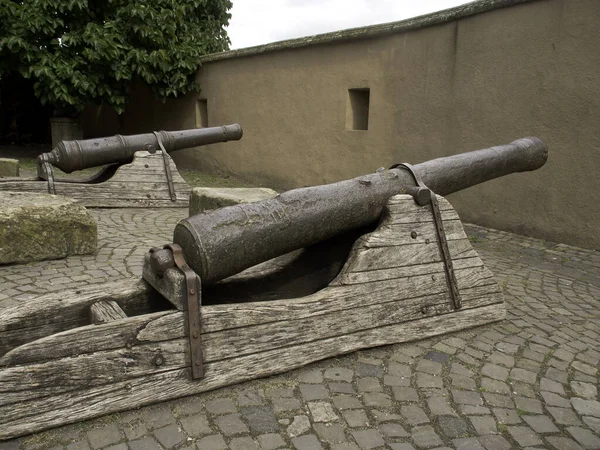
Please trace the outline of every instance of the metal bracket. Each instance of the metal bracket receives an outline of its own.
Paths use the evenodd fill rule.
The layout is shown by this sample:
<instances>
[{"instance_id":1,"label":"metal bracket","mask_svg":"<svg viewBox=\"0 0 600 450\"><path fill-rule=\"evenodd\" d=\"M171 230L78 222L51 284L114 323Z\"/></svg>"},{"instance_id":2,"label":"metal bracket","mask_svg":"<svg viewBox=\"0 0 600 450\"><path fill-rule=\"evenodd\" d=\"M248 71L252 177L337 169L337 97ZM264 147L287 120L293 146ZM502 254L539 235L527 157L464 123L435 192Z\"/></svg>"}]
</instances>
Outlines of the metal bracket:
<instances>
[{"instance_id":1,"label":"metal bracket","mask_svg":"<svg viewBox=\"0 0 600 450\"><path fill-rule=\"evenodd\" d=\"M186 263L180 246L173 243L165 244L164 248L171 250L176 267L184 274L186 282L187 303L188 325L188 329L190 348L190 359L192 371L192 379L199 379L204 377L201 331L201 295L199 283L197 281L197 275Z\"/></svg>"},{"instance_id":2,"label":"metal bracket","mask_svg":"<svg viewBox=\"0 0 600 450\"><path fill-rule=\"evenodd\" d=\"M453 305L455 310L462 308L462 300L459 292L447 241L440 210L436 194L424 184L420 176L416 171L413 166L407 163L403 163L392 166L391 168L402 168L407 170L413 177L418 187L409 190L409 194L413 195L418 205L423 206L430 202L432 207L433 215L445 269L446 279L449 286Z\"/></svg>"},{"instance_id":3,"label":"metal bracket","mask_svg":"<svg viewBox=\"0 0 600 450\"><path fill-rule=\"evenodd\" d=\"M165 172L167 179L168 186L170 197L173 202L177 200L176 194L172 178L172 175L170 170L169 157L165 148L163 144L159 133L155 131L154 133L157 139L157 141L162 151L164 164Z\"/></svg>"},{"instance_id":4,"label":"metal bracket","mask_svg":"<svg viewBox=\"0 0 600 450\"><path fill-rule=\"evenodd\" d=\"M47 181L48 185L48 194L56 194L54 179L53 168L49 161L48 162L46 154L42 154L42 160L41 164L39 159L37 163L37 167L38 177L42 179Z\"/></svg>"}]
</instances>

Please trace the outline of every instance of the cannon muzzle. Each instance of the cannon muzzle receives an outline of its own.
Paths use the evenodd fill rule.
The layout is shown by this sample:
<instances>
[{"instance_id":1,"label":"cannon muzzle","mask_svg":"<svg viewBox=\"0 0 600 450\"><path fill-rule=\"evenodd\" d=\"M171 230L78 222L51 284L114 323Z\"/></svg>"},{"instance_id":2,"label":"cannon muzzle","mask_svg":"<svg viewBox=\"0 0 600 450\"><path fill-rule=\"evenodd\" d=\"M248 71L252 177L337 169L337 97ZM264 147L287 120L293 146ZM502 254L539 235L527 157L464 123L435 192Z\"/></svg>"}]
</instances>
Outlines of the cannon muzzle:
<instances>
[{"instance_id":1,"label":"cannon muzzle","mask_svg":"<svg viewBox=\"0 0 600 450\"><path fill-rule=\"evenodd\" d=\"M411 174L407 170L396 168L332 184L291 190L271 199L259 202L231 206L193 216L179 222L175 229L173 241L182 247L186 262L201 278L203 284L211 284L260 263L300 248L305 247L346 232L374 224L379 218L388 199L394 195L406 193L416 194L416 200L428 193L419 191ZM418 164L413 167L427 186L435 193L445 195L510 173L535 170L546 162L548 154L546 145L537 137L518 139L510 144L436 159ZM166 266L170 264L166 249L154 253L155 266Z\"/></svg>"},{"instance_id":2,"label":"cannon muzzle","mask_svg":"<svg viewBox=\"0 0 600 450\"><path fill-rule=\"evenodd\" d=\"M146 151L153 153L160 148L159 139L168 153L183 149L240 139L243 133L240 125L233 124L216 127L185 130L169 132L165 131L127 136L117 135L109 137L85 140L62 141L50 152L39 155L38 160L38 165L47 162L67 173L88 168L117 163L123 164L130 162L137 151Z\"/></svg>"}]
</instances>

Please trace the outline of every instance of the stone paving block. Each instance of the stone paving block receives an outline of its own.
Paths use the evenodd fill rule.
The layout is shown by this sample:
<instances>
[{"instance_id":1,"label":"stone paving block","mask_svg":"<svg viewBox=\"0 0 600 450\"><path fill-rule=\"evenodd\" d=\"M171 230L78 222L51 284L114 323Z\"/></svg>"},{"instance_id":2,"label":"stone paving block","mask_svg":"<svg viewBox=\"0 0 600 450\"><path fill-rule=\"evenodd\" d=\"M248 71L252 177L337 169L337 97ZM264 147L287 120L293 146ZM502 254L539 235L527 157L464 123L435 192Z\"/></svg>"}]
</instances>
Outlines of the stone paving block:
<instances>
[{"instance_id":1,"label":"stone paving block","mask_svg":"<svg viewBox=\"0 0 600 450\"><path fill-rule=\"evenodd\" d=\"M428 425L414 427L411 431L412 437L414 442L417 447L422 447L429 448L443 445L443 442L435 431L433 427Z\"/></svg>"},{"instance_id":2,"label":"stone paving block","mask_svg":"<svg viewBox=\"0 0 600 450\"><path fill-rule=\"evenodd\" d=\"M311 413L314 422L330 422L339 420L339 418L335 412L332 405L327 402L309 402L308 407Z\"/></svg>"},{"instance_id":3,"label":"stone paving block","mask_svg":"<svg viewBox=\"0 0 600 450\"><path fill-rule=\"evenodd\" d=\"M111 424L104 427L96 429L93 429L87 432L87 436L92 448L97 449L104 447L108 445L117 443L124 438L116 424Z\"/></svg>"},{"instance_id":4,"label":"stone paving block","mask_svg":"<svg viewBox=\"0 0 600 450\"><path fill-rule=\"evenodd\" d=\"M382 435L393 438L400 437L409 437L410 435L400 424L396 423L388 423L390 422L379 425L378 428Z\"/></svg>"},{"instance_id":5,"label":"stone paving block","mask_svg":"<svg viewBox=\"0 0 600 450\"><path fill-rule=\"evenodd\" d=\"M483 405L483 400L480 394L476 392L467 391L459 390L451 390L452 396L455 403L461 404L476 405L478 406Z\"/></svg>"},{"instance_id":6,"label":"stone paving block","mask_svg":"<svg viewBox=\"0 0 600 450\"><path fill-rule=\"evenodd\" d=\"M516 442L522 447L541 445L542 441L540 437L530 428L525 426L509 426L508 431Z\"/></svg>"},{"instance_id":7,"label":"stone paving block","mask_svg":"<svg viewBox=\"0 0 600 450\"><path fill-rule=\"evenodd\" d=\"M521 417L534 431L541 434L546 433L550 433L559 432L559 430L554 424L548 417L543 415L539 415L531 416L526 415Z\"/></svg>"},{"instance_id":8,"label":"stone paving block","mask_svg":"<svg viewBox=\"0 0 600 450\"><path fill-rule=\"evenodd\" d=\"M293 421L287 429L288 435L293 438L301 435L309 431L311 427L311 425L308 417L304 415L300 415L294 417Z\"/></svg>"},{"instance_id":9,"label":"stone paving block","mask_svg":"<svg viewBox=\"0 0 600 450\"><path fill-rule=\"evenodd\" d=\"M236 411L236 407L233 401L229 398L219 398L206 402L206 409L210 414L217 415L232 413Z\"/></svg>"},{"instance_id":10,"label":"stone paving block","mask_svg":"<svg viewBox=\"0 0 600 450\"><path fill-rule=\"evenodd\" d=\"M367 450L382 446L385 442L379 431L375 429L367 429L365 430L351 431L351 433L359 447L363 449Z\"/></svg>"},{"instance_id":11,"label":"stone paving block","mask_svg":"<svg viewBox=\"0 0 600 450\"><path fill-rule=\"evenodd\" d=\"M204 437L196 442L196 445L199 450L227 450L228 447L223 436L218 434L216 435L212 435Z\"/></svg>"},{"instance_id":12,"label":"stone paving block","mask_svg":"<svg viewBox=\"0 0 600 450\"><path fill-rule=\"evenodd\" d=\"M448 402L448 400L446 397L438 396L432 396L427 399L427 405L431 414L435 416L447 415L450 416L457 416L457 413L452 408Z\"/></svg>"},{"instance_id":13,"label":"stone paving block","mask_svg":"<svg viewBox=\"0 0 600 450\"><path fill-rule=\"evenodd\" d=\"M457 450L486 450L480 443L476 438L464 438L460 439L455 439L452 441L456 449Z\"/></svg>"},{"instance_id":14,"label":"stone paving block","mask_svg":"<svg viewBox=\"0 0 600 450\"><path fill-rule=\"evenodd\" d=\"M69 450L88 450L92 448L88 444L87 440L82 440L80 441L74 442L68 445L67 445L66 449ZM9 450L13 449L15 450L19 450L19 445L16 445L12 447L8 447L4 448L2 443L0 443L0 450Z\"/></svg>"},{"instance_id":15,"label":"stone paving block","mask_svg":"<svg viewBox=\"0 0 600 450\"><path fill-rule=\"evenodd\" d=\"M352 384L348 383L328 383L329 390L333 393L355 394L355 390Z\"/></svg>"},{"instance_id":16,"label":"stone paving block","mask_svg":"<svg viewBox=\"0 0 600 450\"><path fill-rule=\"evenodd\" d=\"M581 415L586 415L600 418L600 402L596 400L588 400L576 397L571 398L571 402L574 409Z\"/></svg>"},{"instance_id":17,"label":"stone paving block","mask_svg":"<svg viewBox=\"0 0 600 450\"><path fill-rule=\"evenodd\" d=\"M237 438L233 438L229 443L229 450L259 450L259 447L255 441L250 437L239 437Z\"/></svg>"},{"instance_id":18,"label":"stone paving block","mask_svg":"<svg viewBox=\"0 0 600 450\"><path fill-rule=\"evenodd\" d=\"M299 400L295 398L291 397L276 397L272 399L272 403L273 407L276 412L291 411L301 409L301 404Z\"/></svg>"},{"instance_id":19,"label":"stone paving block","mask_svg":"<svg viewBox=\"0 0 600 450\"><path fill-rule=\"evenodd\" d=\"M598 392L597 387L592 384L584 382L576 381L572 381L570 384L571 389L576 396L585 399L594 399L597 395Z\"/></svg>"},{"instance_id":20,"label":"stone paving block","mask_svg":"<svg viewBox=\"0 0 600 450\"><path fill-rule=\"evenodd\" d=\"M329 448L332 450L360 450L360 449L356 444L352 443L343 443L339 444L334 444Z\"/></svg>"},{"instance_id":21,"label":"stone paving block","mask_svg":"<svg viewBox=\"0 0 600 450\"><path fill-rule=\"evenodd\" d=\"M261 433L266 433L274 431L279 431L279 426L275 417L275 413L270 406L249 406L241 409L242 415L252 430Z\"/></svg>"},{"instance_id":22,"label":"stone paving block","mask_svg":"<svg viewBox=\"0 0 600 450\"><path fill-rule=\"evenodd\" d=\"M404 387L399 387L397 388L395 387L392 389L395 400L401 402L412 401L416 402L420 400L417 392L414 388Z\"/></svg>"},{"instance_id":23,"label":"stone paving block","mask_svg":"<svg viewBox=\"0 0 600 450\"><path fill-rule=\"evenodd\" d=\"M250 431L246 425L241 419L239 414L226 414L228 415L223 415L216 418L215 422L223 434L227 436L230 436L238 434L248 433Z\"/></svg>"},{"instance_id":24,"label":"stone paving block","mask_svg":"<svg viewBox=\"0 0 600 450\"><path fill-rule=\"evenodd\" d=\"M366 377L364 378L360 378L357 382L358 392L380 392L384 391L378 378L372 377Z\"/></svg>"},{"instance_id":25,"label":"stone paving block","mask_svg":"<svg viewBox=\"0 0 600 450\"><path fill-rule=\"evenodd\" d=\"M326 399L329 397L329 393L325 387L326 386L315 384L316 385L310 384L300 384L299 387L302 396L305 401L317 400L322 399Z\"/></svg>"},{"instance_id":26,"label":"stone paving block","mask_svg":"<svg viewBox=\"0 0 600 450\"><path fill-rule=\"evenodd\" d=\"M496 422L491 416L471 416L469 418L478 435L483 435L494 434L498 432Z\"/></svg>"},{"instance_id":27,"label":"stone paving block","mask_svg":"<svg viewBox=\"0 0 600 450\"><path fill-rule=\"evenodd\" d=\"M359 400L359 399L353 396L347 395L337 395L332 398L334 406L341 410L363 408L363 404Z\"/></svg>"},{"instance_id":28,"label":"stone paving block","mask_svg":"<svg viewBox=\"0 0 600 450\"><path fill-rule=\"evenodd\" d=\"M420 372L416 374L416 380L418 388L443 388L443 379L442 377L425 373Z\"/></svg>"},{"instance_id":29,"label":"stone paving block","mask_svg":"<svg viewBox=\"0 0 600 450\"><path fill-rule=\"evenodd\" d=\"M480 443L484 446L486 450L510 450L512 446L504 437L497 435L489 435L485 436L480 436L478 439Z\"/></svg>"},{"instance_id":30,"label":"stone paving block","mask_svg":"<svg viewBox=\"0 0 600 450\"><path fill-rule=\"evenodd\" d=\"M330 368L326 369L324 374L325 378L338 381L352 382L354 374L353 370L345 368Z\"/></svg>"},{"instance_id":31,"label":"stone paving block","mask_svg":"<svg viewBox=\"0 0 600 450\"><path fill-rule=\"evenodd\" d=\"M578 426L582 424L573 410L573 409L554 407L550 407L546 407L547 411L551 414L554 420L557 424L564 425L571 425Z\"/></svg>"},{"instance_id":32,"label":"stone paving block","mask_svg":"<svg viewBox=\"0 0 600 450\"><path fill-rule=\"evenodd\" d=\"M403 405L401 408L401 414L410 425L416 425L430 422L429 418L425 413L423 409L416 405Z\"/></svg>"},{"instance_id":33,"label":"stone paving block","mask_svg":"<svg viewBox=\"0 0 600 450\"><path fill-rule=\"evenodd\" d=\"M468 436L470 433L470 429L467 423L464 419L458 417L450 416L441 416L437 418L437 424L443 435L449 438L456 438Z\"/></svg>"},{"instance_id":34,"label":"stone paving block","mask_svg":"<svg viewBox=\"0 0 600 450\"><path fill-rule=\"evenodd\" d=\"M192 414L194 415L187 416L180 419L180 422L185 432L189 435L194 437L198 437L209 434L214 433L210 426L206 415L202 414Z\"/></svg>"},{"instance_id":35,"label":"stone paving block","mask_svg":"<svg viewBox=\"0 0 600 450\"><path fill-rule=\"evenodd\" d=\"M382 408L391 407L392 403L391 399L389 395L382 393L374 392L370 392L363 395L363 401L365 406L372 407L377 407Z\"/></svg>"},{"instance_id":36,"label":"stone paving block","mask_svg":"<svg viewBox=\"0 0 600 450\"><path fill-rule=\"evenodd\" d=\"M564 437L554 436L545 437L548 443L549 442L552 447L558 450L585 450L581 446L571 439Z\"/></svg>"},{"instance_id":37,"label":"stone paving block","mask_svg":"<svg viewBox=\"0 0 600 450\"><path fill-rule=\"evenodd\" d=\"M186 439L186 436L180 431L178 425L172 424L165 427L155 430L153 434L162 446L168 449L173 447Z\"/></svg>"},{"instance_id":38,"label":"stone paving block","mask_svg":"<svg viewBox=\"0 0 600 450\"><path fill-rule=\"evenodd\" d=\"M342 416L346 421L349 427L355 428L358 427L364 427L369 426L369 420L364 410L358 409L348 410L342 412Z\"/></svg>"},{"instance_id":39,"label":"stone paving block","mask_svg":"<svg viewBox=\"0 0 600 450\"><path fill-rule=\"evenodd\" d=\"M159 428L164 426L175 422L175 418L172 413L170 408L165 405L154 405L149 407L143 408L141 411L141 417L144 422L149 429Z\"/></svg>"},{"instance_id":40,"label":"stone paving block","mask_svg":"<svg viewBox=\"0 0 600 450\"><path fill-rule=\"evenodd\" d=\"M311 369L309 370L305 370L301 371L298 375L298 381L302 383L312 383L317 384L323 382L323 371L320 369Z\"/></svg>"},{"instance_id":41,"label":"stone paving block","mask_svg":"<svg viewBox=\"0 0 600 450\"><path fill-rule=\"evenodd\" d=\"M383 376L383 368L378 365L362 363L357 363L356 365L355 372L358 377L379 377Z\"/></svg>"},{"instance_id":42,"label":"stone paving block","mask_svg":"<svg viewBox=\"0 0 600 450\"><path fill-rule=\"evenodd\" d=\"M492 410L498 422L502 424L508 425L521 423L522 421L517 412L511 409L499 408L493 408Z\"/></svg>"},{"instance_id":43,"label":"stone paving block","mask_svg":"<svg viewBox=\"0 0 600 450\"><path fill-rule=\"evenodd\" d=\"M257 437L258 442L260 446L261 450L274 450L285 446L285 443L282 437L278 434L272 433L264 434Z\"/></svg>"},{"instance_id":44,"label":"stone paving block","mask_svg":"<svg viewBox=\"0 0 600 450\"><path fill-rule=\"evenodd\" d=\"M345 436L344 429L339 423L316 423L313 427L321 441L324 441L328 443L340 443L348 441Z\"/></svg>"},{"instance_id":45,"label":"stone paving block","mask_svg":"<svg viewBox=\"0 0 600 450\"><path fill-rule=\"evenodd\" d=\"M600 449L600 439L596 436L589 430L585 428L579 427L567 427L568 433L572 435L574 439L586 449Z\"/></svg>"},{"instance_id":46,"label":"stone paving block","mask_svg":"<svg viewBox=\"0 0 600 450\"><path fill-rule=\"evenodd\" d=\"M541 414L543 413L542 405L539 400L522 397L516 397L514 398L517 409L530 413Z\"/></svg>"},{"instance_id":47,"label":"stone paving block","mask_svg":"<svg viewBox=\"0 0 600 450\"><path fill-rule=\"evenodd\" d=\"M408 443L400 442L402 443L392 443L388 444L389 448L393 450L416 450L415 447ZM438 449L436 450L440 450L442 449Z\"/></svg>"},{"instance_id":48,"label":"stone paving block","mask_svg":"<svg viewBox=\"0 0 600 450\"><path fill-rule=\"evenodd\" d=\"M311 434L298 437L292 439L292 442L296 450L322 450L323 448L319 442L316 436Z\"/></svg>"},{"instance_id":49,"label":"stone paving block","mask_svg":"<svg viewBox=\"0 0 600 450\"><path fill-rule=\"evenodd\" d=\"M131 441L128 444L131 450L162 450L159 444L154 438L147 437L142 439Z\"/></svg>"},{"instance_id":50,"label":"stone paving block","mask_svg":"<svg viewBox=\"0 0 600 450\"><path fill-rule=\"evenodd\" d=\"M257 406L265 404L265 396L263 390L247 390L238 394L237 399L238 405L242 407L247 406Z\"/></svg>"}]
</instances>

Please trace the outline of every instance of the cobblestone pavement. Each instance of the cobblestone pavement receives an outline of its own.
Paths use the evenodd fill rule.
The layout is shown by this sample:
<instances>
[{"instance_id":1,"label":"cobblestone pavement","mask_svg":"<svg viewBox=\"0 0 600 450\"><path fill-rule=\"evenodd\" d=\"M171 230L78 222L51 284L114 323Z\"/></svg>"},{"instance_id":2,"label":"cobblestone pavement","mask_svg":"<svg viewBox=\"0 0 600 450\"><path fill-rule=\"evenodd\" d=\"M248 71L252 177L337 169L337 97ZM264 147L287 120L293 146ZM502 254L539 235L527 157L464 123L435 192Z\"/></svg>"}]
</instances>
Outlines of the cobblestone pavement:
<instances>
[{"instance_id":1,"label":"cobblestone pavement","mask_svg":"<svg viewBox=\"0 0 600 450\"><path fill-rule=\"evenodd\" d=\"M346 450L387 448L397 450L421 449L498 450L517 448L540 449L600 449L600 402L598 397L600 350L600 253L468 225L469 237L504 289L509 313L504 322L413 343L381 347L327 360L285 374L55 429L0 444L0 449L108 449L112 450L189 449L277 449L281 448ZM184 210L92 210L99 223L99 252L94 256L0 268L0 309L43 292L140 274L141 255L150 247L168 241L175 223L186 214Z\"/></svg>"}]
</instances>

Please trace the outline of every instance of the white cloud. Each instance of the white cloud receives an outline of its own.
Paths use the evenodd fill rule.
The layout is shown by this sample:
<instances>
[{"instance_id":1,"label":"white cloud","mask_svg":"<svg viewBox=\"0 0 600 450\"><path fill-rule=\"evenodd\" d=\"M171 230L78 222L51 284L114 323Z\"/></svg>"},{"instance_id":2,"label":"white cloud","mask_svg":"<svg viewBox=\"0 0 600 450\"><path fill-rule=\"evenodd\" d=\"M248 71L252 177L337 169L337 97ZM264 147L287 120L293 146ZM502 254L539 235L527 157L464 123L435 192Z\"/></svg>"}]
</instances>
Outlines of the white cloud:
<instances>
[{"instance_id":1,"label":"white cloud","mask_svg":"<svg viewBox=\"0 0 600 450\"><path fill-rule=\"evenodd\" d=\"M349 28L402 20L467 3L472 0L233 0L232 17L227 30L232 43L232 49L259 45L277 41L322 33Z\"/></svg>"}]
</instances>

